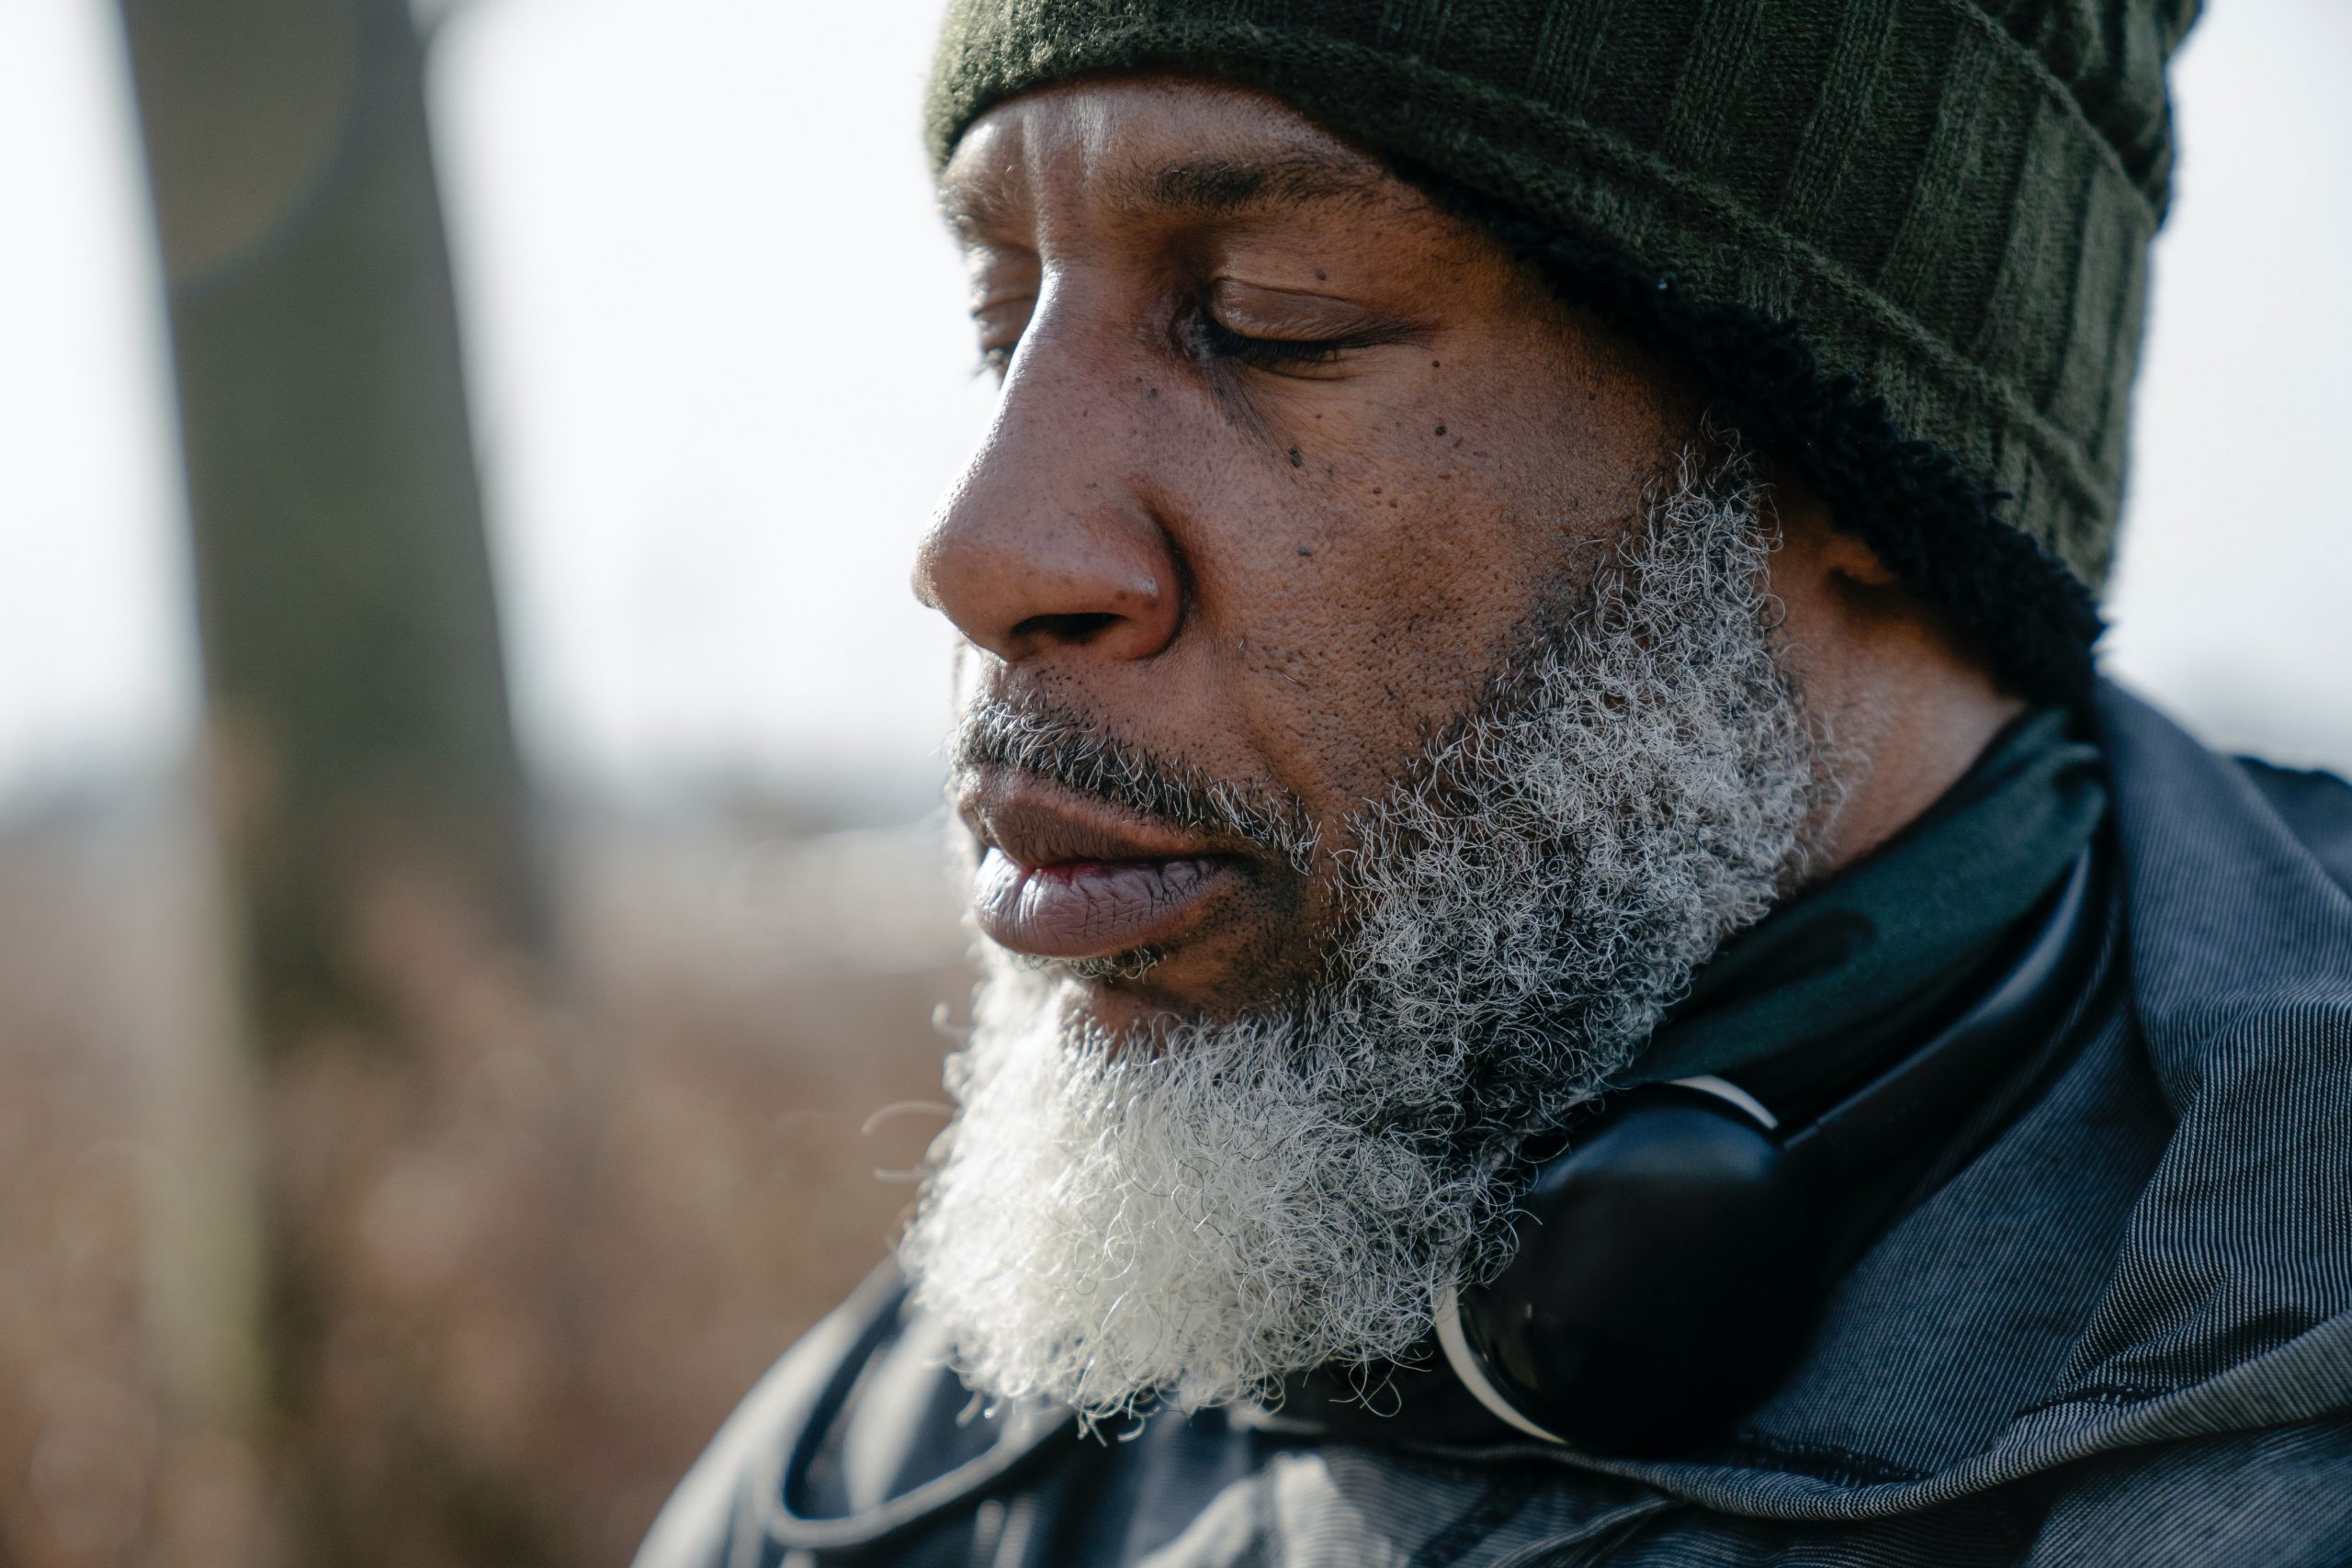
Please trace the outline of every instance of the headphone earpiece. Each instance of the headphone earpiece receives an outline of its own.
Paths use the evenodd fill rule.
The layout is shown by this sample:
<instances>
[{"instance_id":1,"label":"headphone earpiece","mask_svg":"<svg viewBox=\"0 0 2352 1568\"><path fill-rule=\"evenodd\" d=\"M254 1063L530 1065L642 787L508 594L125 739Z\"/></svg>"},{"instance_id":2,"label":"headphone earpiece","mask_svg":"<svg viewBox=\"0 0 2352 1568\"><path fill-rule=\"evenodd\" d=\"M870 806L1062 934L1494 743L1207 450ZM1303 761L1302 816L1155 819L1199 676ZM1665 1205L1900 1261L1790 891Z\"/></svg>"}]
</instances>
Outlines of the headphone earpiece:
<instances>
[{"instance_id":1,"label":"headphone earpiece","mask_svg":"<svg viewBox=\"0 0 2352 1568\"><path fill-rule=\"evenodd\" d=\"M1771 1134L1769 1114L1738 1103L1706 1080L1636 1088L1613 1098L1564 1155L1544 1167L1521 1203L1520 1251L1498 1278L1462 1293L1451 1314L1441 1302L1440 1341L1457 1376L1493 1414L1528 1435L1587 1449L1633 1454L1663 1450L1693 1433L1716 1428L1770 1388L1802 1345L1818 1305L1826 1261L1815 1199Z\"/></svg>"},{"instance_id":2,"label":"headphone earpiece","mask_svg":"<svg viewBox=\"0 0 2352 1568\"><path fill-rule=\"evenodd\" d=\"M2100 923L2092 919L2093 852L2086 847L2018 939L1989 965L1996 976L1962 1014L1879 1074L1798 1126L1786 1126L1739 1087L1719 1078L1694 1078L1618 1090L1575 1134L1568 1150L1540 1167L1521 1201L1516 1256L1496 1279L1464 1289L1442 1288L1434 1306L1439 1341L1451 1371L1487 1412L1523 1435L1589 1450L1637 1455L1668 1451L1713 1434L1778 1385L1807 1343L1835 1280L1825 1214L1831 1201L1939 1134L2061 1021L2097 947Z\"/></svg>"}]
</instances>

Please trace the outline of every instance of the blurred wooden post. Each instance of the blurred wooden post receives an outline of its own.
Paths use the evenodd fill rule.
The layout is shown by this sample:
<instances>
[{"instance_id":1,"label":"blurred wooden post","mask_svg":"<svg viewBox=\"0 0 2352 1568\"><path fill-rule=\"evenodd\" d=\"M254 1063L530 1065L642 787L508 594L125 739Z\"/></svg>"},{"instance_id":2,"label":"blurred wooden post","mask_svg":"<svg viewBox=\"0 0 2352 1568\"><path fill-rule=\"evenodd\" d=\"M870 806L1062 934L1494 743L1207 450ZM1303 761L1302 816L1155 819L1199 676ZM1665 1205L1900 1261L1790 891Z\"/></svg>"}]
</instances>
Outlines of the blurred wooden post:
<instances>
[{"instance_id":1,"label":"blurred wooden post","mask_svg":"<svg viewBox=\"0 0 2352 1568\"><path fill-rule=\"evenodd\" d=\"M208 705L232 854L253 921L255 1002L276 1044L308 1013L339 1014L354 1001L334 953L352 878L385 854L420 853L461 875L491 922L518 939L536 931L530 867L460 359L453 291L425 122L420 54L406 0L122 0L164 263L191 511Z\"/></svg>"},{"instance_id":2,"label":"blurred wooden post","mask_svg":"<svg viewBox=\"0 0 2352 1568\"><path fill-rule=\"evenodd\" d=\"M427 876L453 897L483 942L531 953L541 937L521 775L514 743L461 367L453 289L426 128L420 50L407 0L120 0L164 265L194 547L213 797L255 1040L246 1069L262 1091L323 1040L399 1052L399 1031L368 1026L380 1005L353 949L362 898L386 870ZM300 1514L334 1513L300 1447L330 1297L288 1235L282 1190L261 1214L273 1389Z\"/></svg>"}]
</instances>

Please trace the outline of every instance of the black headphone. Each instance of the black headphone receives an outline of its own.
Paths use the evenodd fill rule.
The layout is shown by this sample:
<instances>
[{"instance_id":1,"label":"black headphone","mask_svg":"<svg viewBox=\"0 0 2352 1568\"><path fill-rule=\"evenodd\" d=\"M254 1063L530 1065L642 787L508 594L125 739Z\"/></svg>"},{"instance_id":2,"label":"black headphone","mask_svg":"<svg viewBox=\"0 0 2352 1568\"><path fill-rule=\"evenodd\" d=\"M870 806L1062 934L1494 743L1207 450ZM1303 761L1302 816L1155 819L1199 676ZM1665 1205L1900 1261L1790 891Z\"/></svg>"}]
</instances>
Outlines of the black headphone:
<instances>
[{"instance_id":1,"label":"black headphone","mask_svg":"<svg viewBox=\"0 0 2352 1568\"><path fill-rule=\"evenodd\" d=\"M1540 1167L1521 1203L1520 1249L1499 1277L1470 1289L1439 1291L1436 1336L1452 1373L1487 1412L1518 1432L1544 1441L1614 1453L1657 1453L1711 1434L1772 1389L1806 1343L1838 1269L1824 1213L1838 1195L1925 1146L2054 1030L2075 994L2072 980L2095 951L2098 922L2091 919L2092 852L2086 847L2021 936L1987 964L1996 976L1973 1005L1901 1060L1805 1122L1788 1126L1736 1085L1710 1077L1634 1088L1610 1096L1560 1156Z\"/></svg>"}]
</instances>

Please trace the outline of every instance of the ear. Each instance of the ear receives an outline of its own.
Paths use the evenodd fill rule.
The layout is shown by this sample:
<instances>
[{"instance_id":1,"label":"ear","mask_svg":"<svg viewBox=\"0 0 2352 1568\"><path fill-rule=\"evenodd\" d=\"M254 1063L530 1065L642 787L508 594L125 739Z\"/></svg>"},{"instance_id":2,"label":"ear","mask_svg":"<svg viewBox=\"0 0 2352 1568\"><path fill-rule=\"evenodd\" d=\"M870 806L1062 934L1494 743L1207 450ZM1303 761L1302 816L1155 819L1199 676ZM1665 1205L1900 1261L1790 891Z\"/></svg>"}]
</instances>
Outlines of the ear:
<instances>
[{"instance_id":1,"label":"ear","mask_svg":"<svg viewBox=\"0 0 2352 1568\"><path fill-rule=\"evenodd\" d=\"M1825 873L1882 842L1923 810L1966 769L2002 724L2025 708L2022 699L1999 689L1982 656L1961 640L1946 616L1910 592L1867 543L1837 526L1827 504L1811 487L1782 471L1766 471L1768 515L1778 525L1779 542L1769 568L1770 590L1781 605L1778 634L1782 657L1803 685L1808 706L1838 737L1853 783L1822 827L1818 868Z\"/></svg>"},{"instance_id":2,"label":"ear","mask_svg":"<svg viewBox=\"0 0 2352 1568\"><path fill-rule=\"evenodd\" d=\"M1826 502L1808 484L1776 467L1766 473L1766 505L1781 534L1773 565L1774 588L1783 598L1851 594L1857 591L1875 591L1897 588L1896 575L1866 542L1837 526Z\"/></svg>"},{"instance_id":3,"label":"ear","mask_svg":"<svg viewBox=\"0 0 2352 1568\"><path fill-rule=\"evenodd\" d=\"M1832 527L1822 554L1823 567L1833 574L1857 586L1879 589L1893 587L1896 581L1895 575L1874 551L1858 536Z\"/></svg>"}]
</instances>

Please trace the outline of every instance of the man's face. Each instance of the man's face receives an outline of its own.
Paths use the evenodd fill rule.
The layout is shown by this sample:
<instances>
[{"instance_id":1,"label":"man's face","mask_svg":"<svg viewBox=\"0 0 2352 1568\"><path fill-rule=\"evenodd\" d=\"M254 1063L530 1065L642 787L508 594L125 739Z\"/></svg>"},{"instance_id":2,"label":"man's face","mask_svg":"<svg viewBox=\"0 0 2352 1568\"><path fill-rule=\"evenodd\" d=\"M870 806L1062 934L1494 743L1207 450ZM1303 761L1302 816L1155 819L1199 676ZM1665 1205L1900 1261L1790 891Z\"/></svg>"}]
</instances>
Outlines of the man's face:
<instances>
[{"instance_id":1,"label":"man's face","mask_svg":"<svg viewBox=\"0 0 2352 1568\"><path fill-rule=\"evenodd\" d=\"M1696 412L1657 374L1559 304L1494 241L1272 98L1221 85L1149 79L1080 83L1001 105L965 136L944 179L944 203L968 254L981 349L1003 379L997 417L924 542L916 583L967 637L959 693L968 713L999 706L1082 726L1114 750L1250 809L1265 831L1236 833L1230 815L1177 809L1149 819L982 753L962 775L959 807L984 849L975 903L985 933L1010 950L1058 963L1067 1006L1114 1030L1152 1014L1231 1014L1293 989L1325 962L1345 913L1335 868L1351 851L1350 815L1390 788L1436 735L1475 702L1531 623L1616 541L1696 425Z\"/></svg>"},{"instance_id":2,"label":"man's face","mask_svg":"<svg viewBox=\"0 0 2352 1568\"><path fill-rule=\"evenodd\" d=\"M977 1387L1062 1400L1091 1415L1266 1395L1299 1370L1409 1354L1442 1288L1505 1257L1521 1154L1618 1072L1724 934L1759 916L1795 866L1819 775L1812 732L1771 647L1765 571L1774 538L1742 464L1695 458L1697 417L1532 286L1496 246L1291 113L1258 96L1193 85L1078 85L1004 106L968 135L948 173L948 198L972 250L984 344L1005 370L1000 417L927 543L917 581L967 636L956 770L961 813L982 848L974 900L989 949L970 1041L947 1067L958 1114L939 1140L900 1257Z\"/></svg>"}]
</instances>

